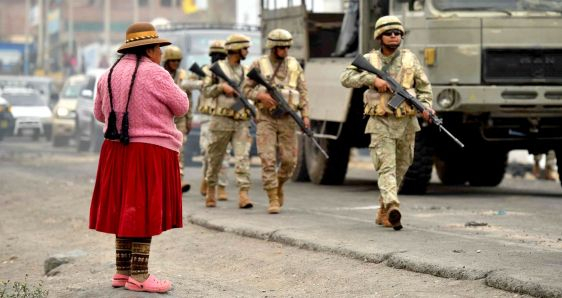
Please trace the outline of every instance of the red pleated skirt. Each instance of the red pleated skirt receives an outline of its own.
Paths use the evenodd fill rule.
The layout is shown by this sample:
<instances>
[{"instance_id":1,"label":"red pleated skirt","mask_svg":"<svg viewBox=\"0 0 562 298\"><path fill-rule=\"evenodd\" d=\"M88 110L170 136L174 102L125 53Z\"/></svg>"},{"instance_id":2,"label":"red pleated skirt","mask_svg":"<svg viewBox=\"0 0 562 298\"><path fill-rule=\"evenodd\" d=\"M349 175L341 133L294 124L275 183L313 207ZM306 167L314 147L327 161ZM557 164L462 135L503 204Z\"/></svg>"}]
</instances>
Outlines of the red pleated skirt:
<instances>
[{"instance_id":1,"label":"red pleated skirt","mask_svg":"<svg viewBox=\"0 0 562 298\"><path fill-rule=\"evenodd\" d=\"M120 237L151 237L169 229L182 227L182 196L178 157L178 153L172 150L152 144L142 143L131 143L126 146L119 142L105 140L101 149L95 185L91 203L89 228L102 232L114 234Z\"/></svg>"}]
</instances>

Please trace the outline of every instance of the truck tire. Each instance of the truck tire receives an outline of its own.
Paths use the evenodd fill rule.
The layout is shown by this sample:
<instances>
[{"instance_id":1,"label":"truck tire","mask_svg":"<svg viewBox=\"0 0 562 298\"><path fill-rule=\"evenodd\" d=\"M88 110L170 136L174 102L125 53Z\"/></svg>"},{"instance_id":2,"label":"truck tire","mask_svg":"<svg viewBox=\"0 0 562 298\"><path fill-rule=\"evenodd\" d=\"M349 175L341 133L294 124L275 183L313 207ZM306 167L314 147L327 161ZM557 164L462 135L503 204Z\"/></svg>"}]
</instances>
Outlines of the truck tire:
<instances>
[{"instance_id":1,"label":"truck tire","mask_svg":"<svg viewBox=\"0 0 562 298\"><path fill-rule=\"evenodd\" d=\"M469 174L468 181L471 186L496 186L500 184L504 177L507 164L507 153L502 151L486 150L479 150L472 153L472 158L470 158L469 169Z\"/></svg>"},{"instance_id":2,"label":"truck tire","mask_svg":"<svg viewBox=\"0 0 562 298\"><path fill-rule=\"evenodd\" d=\"M430 181L433 167L433 157L434 151L430 137L431 131L427 128L422 128L422 130L416 134L414 158L413 162L405 175L399 192L402 194L425 194Z\"/></svg>"},{"instance_id":3,"label":"truck tire","mask_svg":"<svg viewBox=\"0 0 562 298\"><path fill-rule=\"evenodd\" d=\"M297 157L296 166L292 176L290 180L297 182L306 182L310 181L310 177L309 177L306 163L305 154L305 145L304 143L306 138L304 134L299 134L297 137Z\"/></svg>"},{"instance_id":4,"label":"truck tire","mask_svg":"<svg viewBox=\"0 0 562 298\"><path fill-rule=\"evenodd\" d=\"M329 159L326 159L318 149L314 145L308 136L304 141L305 149L306 163L310 180L315 184L332 185L338 185L343 184L346 175L350 151L350 147L341 140L318 139L318 142L329 155Z\"/></svg>"}]
</instances>

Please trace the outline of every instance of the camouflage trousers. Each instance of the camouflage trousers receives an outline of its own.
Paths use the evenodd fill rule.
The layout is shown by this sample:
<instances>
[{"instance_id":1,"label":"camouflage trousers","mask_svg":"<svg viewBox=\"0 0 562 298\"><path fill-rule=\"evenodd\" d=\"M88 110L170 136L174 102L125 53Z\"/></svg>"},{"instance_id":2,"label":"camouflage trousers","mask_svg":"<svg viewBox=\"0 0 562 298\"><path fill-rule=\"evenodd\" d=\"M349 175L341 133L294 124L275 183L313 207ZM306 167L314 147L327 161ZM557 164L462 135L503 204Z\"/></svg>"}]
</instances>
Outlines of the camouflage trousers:
<instances>
[{"instance_id":1,"label":"camouflage trousers","mask_svg":"<svg viewBox=\"0 0 562 298\"><path fill-rule=\"evenodd\" d=\"M546 159L545 162L546 168L553 169L557 168L556 167L556 162L557 164L555 152L554 150L549 150L546 155ZM538 155L534 155L534 162L538 164L541 160L543 158L544 154L536 154Z\"/></svg>"},{"instance_id":2,"label":"camouflage trousers","mask_svg":"<svg viewBox=\"0 0 562 298\"><path fill-rule=\"evenodd\" d=\"M266 190L273 189L278 187L278 181L287 181L292 175L296 166L297 154L296 122L288 115L281 118L273 118L266 114L261 114L258 118L256 138L258 153L261 160L263 188Z\"/></svg>"},{"instance_id":3,"label":"camouflage trousers","mask_svg":"<svg viewBox=\"0 0 562 298\"><path fill-rule=\"evenodd\" d=\"M209 129L211 133L210 141L207 148L207 152L208 168L206 174L206 178L207 182L210 187L216 186L218 181L218 176L227 151L228 144L231 144L234 152L235 164L235 174L237 185L240 189L250 189L250 164L249 153L252 140L249 131L249 121L239 121L228 117L218 116L212 116Z\"/></svg>"},{"instance_id":4,"label":"camouflage trousers","mask_svg":"<svg viewBox=\"0 0 562 298\"><path fill-rule=\"evenodd\" d=\"M371 134L370 153L374 167L378 174L378 185L383 201L384 207L392 203L399 204L398 195L398 190L401 184L405 174L413 161L415 140L415 133L408 133L398 138L393 138L386 136Z\"/></svg>"},{"instance_id":5,"label":"camouflage trousers","mask_svg":"<svg viewBox=\"0 0 562 298\"><path fill-rule=\"evenodd\" d=\"M203 157L202 164L202 169L203 177L205 178L208 167L208 162L207 158L208 152L208 147L211 137L211 133L209 130L210 123L210 119L205 119L201 121L200 128L200 137L199 142L201 153ZM226 157L222 163L218 176L218 185L223 186L227 186L228 184L227 172L229 167L229 163ZM227 158L229 156L230 148L227 148L226 154Z\"/></svg>"}]
</instances>

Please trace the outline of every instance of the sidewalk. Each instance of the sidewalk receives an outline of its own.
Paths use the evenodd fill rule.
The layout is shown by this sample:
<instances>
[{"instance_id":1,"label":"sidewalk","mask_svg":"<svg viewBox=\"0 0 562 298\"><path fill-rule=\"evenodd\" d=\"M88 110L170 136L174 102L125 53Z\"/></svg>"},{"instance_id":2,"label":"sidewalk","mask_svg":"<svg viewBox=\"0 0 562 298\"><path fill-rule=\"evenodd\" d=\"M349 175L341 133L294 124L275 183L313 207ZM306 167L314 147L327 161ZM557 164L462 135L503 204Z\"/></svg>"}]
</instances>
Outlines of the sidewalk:
<instances>
[{"instance_id":1,"label":"sidewalk","mask_svg":"<svg viewBox=\"0 0 562 298\"><path fill-rule=\"evenodd\" d=\"M427 229L422 223L411 220L405 224L405 229L399 232L377 226L374 222L375 206L365 206L368 216L361 215L353 210L338 210L325 197L337 195L337 188L323 187L310 184L290 183L286 189L287 204L279 215L267 215L266 208L265 193L254 186L251 193L254 203L254 208L249 210L239 210L232 189L230 201L219 203L217 208L205 208L203 196L195 192L190 192L184 199L185 213L189 222L212 229L265 240L278 242L306 249L328 252L374 263L383 263L390 267L448 278L473 280L484 279L487 285L498 289L541 297L562 297L562 250L557 246L552 248L523 246L513 242L470 235ZM316 206L315 202L323 202L323 206ZM199 181L193 181L196 190Z\"/></svg>"}]
</instances>

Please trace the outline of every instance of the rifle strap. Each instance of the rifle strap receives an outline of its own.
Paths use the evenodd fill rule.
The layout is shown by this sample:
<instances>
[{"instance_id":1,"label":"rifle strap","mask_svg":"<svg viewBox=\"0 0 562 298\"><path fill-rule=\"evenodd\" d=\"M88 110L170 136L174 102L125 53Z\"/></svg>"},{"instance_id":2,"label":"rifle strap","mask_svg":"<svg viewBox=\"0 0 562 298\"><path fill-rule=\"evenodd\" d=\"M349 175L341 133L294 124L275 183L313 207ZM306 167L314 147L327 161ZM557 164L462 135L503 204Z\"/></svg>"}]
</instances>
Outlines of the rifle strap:
<instances>
[{"instance_id":1,"label":"rifle strap","mask_svg":"<svg viewBox=\"0 0 562 298\"><path fill-rule=\"evenodd\" d=\"M286 60L284 60L280 62L273 73L270 79L269 80L269 84L273 86L275 86L273 81L274 81L275 77L279 70L281 66L284 62Z\"/></svg>"}]
</instances>

